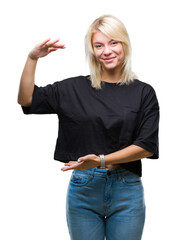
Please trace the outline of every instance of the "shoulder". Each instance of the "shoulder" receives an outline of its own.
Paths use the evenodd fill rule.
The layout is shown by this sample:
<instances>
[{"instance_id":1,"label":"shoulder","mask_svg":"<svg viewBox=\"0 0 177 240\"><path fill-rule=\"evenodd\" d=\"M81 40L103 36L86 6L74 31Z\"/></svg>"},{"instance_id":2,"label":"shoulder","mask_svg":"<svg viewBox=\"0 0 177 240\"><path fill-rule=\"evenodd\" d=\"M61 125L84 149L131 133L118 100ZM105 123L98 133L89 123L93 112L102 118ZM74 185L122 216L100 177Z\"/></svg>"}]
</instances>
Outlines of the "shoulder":
<instances>
[{"instance_id":1,"label":"shoulder","mask_svg":"<svg viewBox=\"0 0 177 240\"><path fill-rule=\"evenodd\" d=\"M42 92L46 94L50 94L56 93L54 94L59 94L63 92L64 93L70 91L76 90L76 88L78 92L79 91L85 88L85 89L88 88L89 83L90 81L88 77L89 76L75 76L77 77L73 77L62 80L57 81L53 83L48 84L44 86L41 86L35 85L34 93L38 92L36 93Z\"/></svg>"},{"instance_id":2,"label":"shoulder","mask_svg":"<svg viewBox=\"0 0 177 240\"><path fill-rule=\"evenodd\" d=\"M62 85L64 86L68 86L66 85L70 86L79 84L83 84L87 82L88 82L88 76L84 76L80 75L81 76L77 76L69 78L59 81L58 80L58 84L62 86Z\"/></svg>"},{"instance_id":3,"label":"shoulder","mask_svg":"<svg viewBox=\"0 0 177 240\"><path fill-rule=\"evenodd\" d=\"M91 86L90 81L88 78L88 76L75 76L77 77L73 77L62 80L57 82L57 90L59 93L60 94L67 95L71 95L71 96L75 95L82 94L87 91L90 87Z\"/></svg>"},{"instance_id":4,"label":"shoulder","mask_svg":"<svg viewBox=\"0 0 177 240\"><path fill-rule=\"evenodd\" d=\"M88 77L90 76L74 76L76 77L72 77L57 81L51 84L46 85L46 86L40 88L53 88L58 90L63 89L78 87L80 87L86 85L88 86L88 84L90 81Z\"/></svg>"},{"instance_id":5,"label":"shoulder","mask_svg":"<svg viewBox=\"0 0 177 240\"><path fill-rule=\"evenodd\" d=\"M141 95L141 100L143 104L147 104L147 106L156 105L157 108L159 108L159 105L156 93L153 87L149 84L145 82L143 82L139 80L135 80L134 83L135 86L140 89Z\"/></svg>"},{"instance_id":6,"label":"shoulder","mask_svg":"<svg viewBox=\"0 0 177 240\"><path fill-rule=\"evenodd\" d=\"M143 90L143 88L152 89L153 87L149 84L138 79L134 79L132 83L130 83L130 85L133 84L131 85L138 88L142 88Z\"/></svg>"},{"instance_id":7,"label":"shoulder","mask_svg":"<svg viewBox=\"0 0 177 240\"><path fill-rule=\"evenodd\" d=\"M150 93L155 94L156 94L154 89L153 86L148 83L142 81L138 79L136 79L131 83L130 84L132 87L133 88L137 91L139 91L144 95L146 95Z\"/></svg>"},{"instance_id":8,"label":"shoulder","mask_svg":"<svg viewBox=\"0 0 177 240\"><path fill-rule=\"evenodd\" d=\"M132 93L135 98L141 99L141 101L142 103L147 102L156 102L158 105L158 101L157 96L155 90L150 84L139 80L140 79L136 79L127 86L130 86L131 90Z\"/></svg>"}]
</instances>

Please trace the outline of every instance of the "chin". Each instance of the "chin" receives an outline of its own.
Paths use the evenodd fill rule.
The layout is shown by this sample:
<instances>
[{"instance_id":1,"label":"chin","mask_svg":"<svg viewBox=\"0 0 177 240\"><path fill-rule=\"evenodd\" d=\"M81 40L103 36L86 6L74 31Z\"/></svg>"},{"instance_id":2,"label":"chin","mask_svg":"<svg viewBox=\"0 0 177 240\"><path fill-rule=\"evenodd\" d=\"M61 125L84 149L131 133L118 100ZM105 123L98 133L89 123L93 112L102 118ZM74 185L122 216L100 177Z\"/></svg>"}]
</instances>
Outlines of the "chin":
<instances>
[{"instance_id":1,"label":"chin","mask_svg":"<svg viewBox=\"0 0 177 240\"><path fill-rule=\"evenodd\" d=\"M117 66L104 66L104 69L107 70L113 70L119 67Z\"/></svg>"},{"instance_id":2,"label":"chin","mask_svg":"<svg viewBox=\"0 0 177 240\"><path fill-rule=\"evenodd\" d=\"M102 65L105 70L110 70L119 69L119 68L121 65L121 63L115 63L117 64L113 63L109 63L111 64L104 64Z\"/></svg>"}]
</instances>

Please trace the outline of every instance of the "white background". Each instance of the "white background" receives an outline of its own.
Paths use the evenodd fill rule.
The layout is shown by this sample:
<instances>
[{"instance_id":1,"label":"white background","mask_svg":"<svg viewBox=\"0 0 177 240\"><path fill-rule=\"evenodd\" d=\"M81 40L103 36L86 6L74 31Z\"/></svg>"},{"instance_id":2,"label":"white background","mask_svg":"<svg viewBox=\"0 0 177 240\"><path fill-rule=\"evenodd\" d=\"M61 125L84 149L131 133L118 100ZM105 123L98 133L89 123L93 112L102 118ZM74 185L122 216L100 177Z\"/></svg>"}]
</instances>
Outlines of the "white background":
<instances>
[{"instance_id":1,"label":"white background","mask_svg":"<svg viewBox=\"0 0 177 240\"><path fill-rule=\"evenodd\" d=\"M176 71L177 42L176 29L177 18L176 13L175 1L141 0L102 0L86 1L52 0L48 1L36 0L27 1L23 0L8 0L0 5L0 31L1 35L0 42L0 88L0 108L1 114L0 135L1 139L0 154L0 239L5 240L17 239L22 240L46 240L69 239L65 215L65 199L67 187L71 172L61 172L62 163L53 160L53 155L57 134L58 124L56 115L33 115L27 116L23 115L20 107L17 103L17 96L20 77L28 53L32 47L46 38L60 38L62 43L66 43L66 49L58 51L39 61L36 74L36 83L41 86L72 76L89 74L85 63L84 46L84 37L88 27L94 19L103 14L113 14L123 21L129 33L132 44L133 52L132 60L133 64L133 69L138 75L140 80L150 83L155 89L159 100L161 112L160 129L160 160L143 159L143 178L147 210L146 222L143 236L143 240L151 240L164 239L173 240L177 239L176 226L176 205L177 201L176 186L176 129L177 115L175 115L176 107L177 84Z\"/></svg>"}]
</instances>

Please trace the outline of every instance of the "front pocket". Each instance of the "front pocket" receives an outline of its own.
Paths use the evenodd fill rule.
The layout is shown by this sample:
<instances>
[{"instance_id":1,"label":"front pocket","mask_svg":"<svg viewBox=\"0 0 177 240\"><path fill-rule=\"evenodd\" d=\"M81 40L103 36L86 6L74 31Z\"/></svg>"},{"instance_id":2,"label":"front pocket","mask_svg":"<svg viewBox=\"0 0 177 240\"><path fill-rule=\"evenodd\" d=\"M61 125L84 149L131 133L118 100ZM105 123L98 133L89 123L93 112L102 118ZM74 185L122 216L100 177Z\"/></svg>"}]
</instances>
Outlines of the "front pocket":
<instances>
[{"instance_id":1,"label":"front pocket","mask_svg":"<svg viewBox=\"0 0 177 240\"><path fill-rule=\"evenodd\" d=\"M126 176L122 176L121 178L123 183L128 186L135 186L143 184L141 182L141 177L137 176L139 175L133 174L132 175Z\"/></svg>"},{"instance_id":2,"label":"front pocket","mask_svg":"<svg viewBox=\"0 0 177 240\"><path fill-rule=\"evenodd\" d=\"M86 175L80 174L73 172L73 173L70 180L71 184L77 186L84 186L88 184L91 180L93 177L90 175L84 174Z\"/></svg>"}]
</instances>

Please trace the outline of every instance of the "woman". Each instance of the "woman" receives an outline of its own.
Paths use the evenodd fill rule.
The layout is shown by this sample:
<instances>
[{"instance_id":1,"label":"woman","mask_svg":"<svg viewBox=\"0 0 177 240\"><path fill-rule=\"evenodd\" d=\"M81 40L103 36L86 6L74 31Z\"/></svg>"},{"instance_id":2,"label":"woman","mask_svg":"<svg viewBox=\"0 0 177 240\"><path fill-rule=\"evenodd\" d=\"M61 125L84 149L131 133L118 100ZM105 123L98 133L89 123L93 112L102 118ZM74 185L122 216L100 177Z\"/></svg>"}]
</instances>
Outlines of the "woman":
<instances>
[{"instance_id":1,"label":"woman","mask_svg":"<svg viewBox=\"0 0 177 240\"><path fill-rule=\"evenodd\" d=\"M34 83L35 70L38 59L47 55L53 51L66 48L58 40L54 41L48 39L35 47L29 54L21 79L18 100L22 107L25 114L34 114L56 113L59 118L59 130L54 159L65 162L64 171L74 169L68 188L67 201L67 221L71 240L103 240L106 235L106 240L140 240L142 235L145 217L145 208L142 183L141 182L141 158L158 158L158 132L159 110L158 102L154 89L148 84L137 80L131 69L131 51L130 42L127 31L121 21L111 15L104 15L94 21L88 30L85 40L86 53L90 68L90 76L80 76L68 79L41 87L37 87Z\"/></svg>"}]
</instances>

